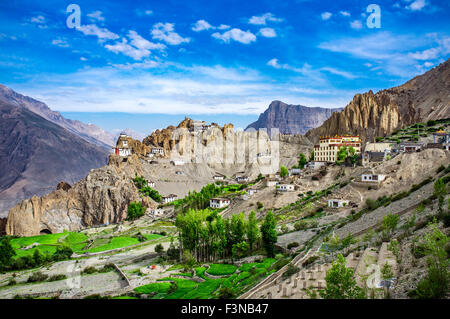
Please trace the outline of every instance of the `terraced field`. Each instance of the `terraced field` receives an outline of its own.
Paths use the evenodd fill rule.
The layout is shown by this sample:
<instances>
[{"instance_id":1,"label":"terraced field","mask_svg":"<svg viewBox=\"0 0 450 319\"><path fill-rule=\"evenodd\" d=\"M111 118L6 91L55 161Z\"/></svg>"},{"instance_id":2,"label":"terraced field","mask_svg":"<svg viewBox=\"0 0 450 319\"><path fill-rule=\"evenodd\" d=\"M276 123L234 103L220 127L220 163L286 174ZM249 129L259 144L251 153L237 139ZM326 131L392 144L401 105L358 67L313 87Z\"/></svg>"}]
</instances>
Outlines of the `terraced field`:
<instances>
[{"instance_id":1,"label":"terraced field","mask_svg":"<svg viewBox=\"0 0 450 319\"><path fill-rule=\"evenodd\" d=\"M211 264L209 267L201 266L194 268L195 275L183 273L178 273L174 275L186 277L182 278L172 276L159 279L157 282L135 288L133 291L139 295L144 294L148 295L151 299L214 299L219 297L219 290L226 287L231 288L235 296L237 296L250 287L276 270L273 266L276 260L272 258L268 258L260 262L246 263L238 267L234 265L224 264ZM213 275L219 278L211 278L207 275ZM176 269L175 266L170 269Z\"/></svg>"}]
</instances>

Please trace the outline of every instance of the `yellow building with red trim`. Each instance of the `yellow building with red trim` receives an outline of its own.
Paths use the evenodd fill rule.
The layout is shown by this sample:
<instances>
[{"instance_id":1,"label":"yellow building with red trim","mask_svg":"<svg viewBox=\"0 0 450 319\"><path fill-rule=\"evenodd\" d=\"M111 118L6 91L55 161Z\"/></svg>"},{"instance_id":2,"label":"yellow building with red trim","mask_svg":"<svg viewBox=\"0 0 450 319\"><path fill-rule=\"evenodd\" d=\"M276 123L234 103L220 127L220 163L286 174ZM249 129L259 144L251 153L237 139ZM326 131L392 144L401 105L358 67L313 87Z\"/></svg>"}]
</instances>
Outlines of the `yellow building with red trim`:
<instances>
[{"instance_id":1,"label":"yellow building with red trim","mask_svg":"<svg viewBox=\"0 0 450 319\"><path fill-rule=\"evenodd\" d=\"M361 151L361 140L359 136L353 135L345 135L339 136L329 136L321 137L318 144L314 146L314 160L321 162L335 162L337 159L337 154L340 148L344 146L350 147L350 146L354 148L358 155Z\"/></svg>"}]
</instances>

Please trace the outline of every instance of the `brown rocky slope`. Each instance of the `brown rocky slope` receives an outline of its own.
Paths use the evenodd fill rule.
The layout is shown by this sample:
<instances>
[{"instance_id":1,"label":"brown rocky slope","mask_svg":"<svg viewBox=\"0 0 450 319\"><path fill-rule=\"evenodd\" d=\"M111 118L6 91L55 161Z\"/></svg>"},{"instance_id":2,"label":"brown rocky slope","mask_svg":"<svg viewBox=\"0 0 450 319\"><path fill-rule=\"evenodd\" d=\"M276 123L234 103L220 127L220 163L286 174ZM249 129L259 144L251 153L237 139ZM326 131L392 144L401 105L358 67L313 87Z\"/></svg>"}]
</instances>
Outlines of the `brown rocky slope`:
<instances>
[{"instance_id":1,"label":"brown rocky slope","mask_svg":"<svg viewBox=\"0 0 450 319\"><path fill-rule=\"evenodd\" d=\"M139 193L132 180L135 174L141 174L139 159L134 154L125 163L117 156L111 155L109 165L91 171L88 176L71 187L61 188L41 198L35 196L30 199L24 200L10 210L6 226L6 233L10 235L27 236L37 235L43 232L57 233L65 230L76 231L95 225L114 223L120 222L126 218L129 202L139 200Z\"/></svg>"},{"instance_id":2,"label":"brown rocky slope","mask_svg":"<svg viewBox=\"0 0 450 319\"><path fill-rule=\"evenodd\" d=\"M416 77L400 86L380 91L375 94L371 91L363 94L356 94L351 102L340 113L334 113L321 126L307 132L306 136L316 142L320 136L351 133L360 135L364 140L371 139L375 136L385 136L400 128L419 122L446 118L450 118L450 59L422 75Z\"/></svg>"}]
</instances>

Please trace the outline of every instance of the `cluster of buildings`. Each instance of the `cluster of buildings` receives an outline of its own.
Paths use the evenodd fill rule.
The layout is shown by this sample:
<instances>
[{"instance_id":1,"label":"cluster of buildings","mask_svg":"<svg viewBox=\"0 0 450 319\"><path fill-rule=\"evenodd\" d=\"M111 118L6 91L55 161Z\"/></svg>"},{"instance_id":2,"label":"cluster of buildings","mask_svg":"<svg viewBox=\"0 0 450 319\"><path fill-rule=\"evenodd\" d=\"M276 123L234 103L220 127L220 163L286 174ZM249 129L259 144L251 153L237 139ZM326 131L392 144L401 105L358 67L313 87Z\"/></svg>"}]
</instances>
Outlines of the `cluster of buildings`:
<instances>
[{"instance_id":1,"label":"cluster of buildings","mask_svg":"<svg viewBox=\"0 0 450 319\"><path fill-rule=\"evenodd\" d=\"M321 137L318 144L314 146L314 160L320 162L336 162L339 149L342 147L353 147L358 155L361 151L361 141L359 136L353 135L349 135L337 136L337 135L333 137L328 136L324 137Z\"/></svg>"}]
</instances>

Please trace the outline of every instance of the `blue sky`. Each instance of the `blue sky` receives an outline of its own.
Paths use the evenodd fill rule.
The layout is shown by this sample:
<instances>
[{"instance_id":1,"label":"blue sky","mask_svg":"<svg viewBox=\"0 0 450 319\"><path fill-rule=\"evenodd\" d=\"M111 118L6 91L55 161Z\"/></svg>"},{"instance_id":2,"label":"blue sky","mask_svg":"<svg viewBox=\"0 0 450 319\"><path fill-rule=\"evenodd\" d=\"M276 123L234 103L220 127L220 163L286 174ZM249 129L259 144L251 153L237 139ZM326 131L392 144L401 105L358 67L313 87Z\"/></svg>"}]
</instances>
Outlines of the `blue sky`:
<instances>
[{"instance_id":1,"label":"blue sky","mask_svg":"<svg viewBox=\"0 0 450 319\"><path fill-rule=\"evenodd\" d=\"M0 82L19 92L46 102L51 108L73 118L97 124L108 130L130 127L144 134L188 115L221 123L230 121L243 128L264 111L272 100L281 100L287 103L327 107L344 107L355 93L382 89L398 85L446 60L450 53L450 1L424 0L365 1L359 0L321 1L306 0L288 1L174 1L72 1L81 8L81 25L70 29L66 23L68 15L66 8L72 2L58 1L17 1L0 1ZM381 28L369 28L367 7L372 2L381 8Z\"/></svg>"}]
</instances>

